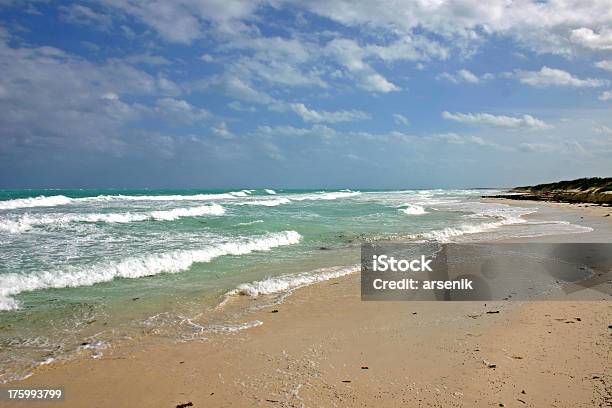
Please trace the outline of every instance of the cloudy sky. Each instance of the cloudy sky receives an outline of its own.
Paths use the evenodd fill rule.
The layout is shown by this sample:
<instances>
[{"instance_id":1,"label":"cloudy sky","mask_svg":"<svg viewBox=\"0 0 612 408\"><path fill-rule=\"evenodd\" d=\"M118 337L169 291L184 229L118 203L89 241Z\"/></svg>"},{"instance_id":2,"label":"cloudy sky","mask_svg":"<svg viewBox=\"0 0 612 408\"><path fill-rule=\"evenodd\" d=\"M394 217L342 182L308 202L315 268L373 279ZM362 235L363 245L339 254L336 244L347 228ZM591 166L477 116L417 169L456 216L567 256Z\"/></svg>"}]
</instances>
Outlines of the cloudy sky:
<instances>
[{"instance_id":1,"label":"cloudy sky","mask_svg":"<svg viewBox=\"0 0 612 408\"><path fill-rule=\"evenodd\" d=\"M0 187L206 187L210 188L283 187L327 188L344 187L445 187L506 186L575 177L612 174L612 7L609 0L512 1L508 0L419 1L333 0L101 0L62 2L0 0Z\"/></svg>"}]
</instances>

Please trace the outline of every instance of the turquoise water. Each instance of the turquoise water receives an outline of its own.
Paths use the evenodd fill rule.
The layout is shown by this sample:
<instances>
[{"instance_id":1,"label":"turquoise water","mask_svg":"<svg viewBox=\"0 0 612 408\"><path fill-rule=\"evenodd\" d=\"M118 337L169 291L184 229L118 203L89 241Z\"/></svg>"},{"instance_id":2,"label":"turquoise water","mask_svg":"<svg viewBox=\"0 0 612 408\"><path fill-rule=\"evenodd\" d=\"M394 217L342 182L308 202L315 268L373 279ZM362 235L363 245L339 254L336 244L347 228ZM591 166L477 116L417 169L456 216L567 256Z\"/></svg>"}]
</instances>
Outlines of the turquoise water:
<instances>
[{"instance_id":1,"label":"turquoise water","mask_svg":"<svg viewBox=\"0 0 612 408\"><path fill-rule=\"evenodd\" d=\"M153 335L165 337L190 338L212 330L230 330L248 327L250 323L218 312L218 307L228 296L279 297L293 288L355 271L359 258L359 243L387 239L450 241L486 234L491 238L576 231L576 227L563 222L531 223L521 218L531 210L479 202L479 196L491 190L324 191L258 190L0 190L0 381L27 375L32 366L85 350L96 356L118 341Z\"/></svg>"}]
</instances>

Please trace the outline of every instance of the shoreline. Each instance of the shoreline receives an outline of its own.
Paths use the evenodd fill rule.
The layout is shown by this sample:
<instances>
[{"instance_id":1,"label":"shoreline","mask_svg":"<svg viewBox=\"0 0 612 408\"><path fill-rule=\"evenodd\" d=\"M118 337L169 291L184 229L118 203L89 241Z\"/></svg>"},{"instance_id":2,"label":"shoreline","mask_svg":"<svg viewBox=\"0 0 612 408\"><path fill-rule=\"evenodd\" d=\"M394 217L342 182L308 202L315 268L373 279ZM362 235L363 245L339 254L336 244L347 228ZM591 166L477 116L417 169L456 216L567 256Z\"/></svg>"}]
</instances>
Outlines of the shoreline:
<instances>
[{"instance_id":1,"label":"shoreline","mask_svg":"<svg viewBox=\"0 0 612 408\"><path fill-rule=\"evenodd\" d=\"M570 302L496 302L486 305L480 302L360 302L358 273L295 289L282 303L269 305L249 314L249 321L262 321L261 325L232 333L212 333L207 339L182 343L170 342L114 349L99 359L77 359L38 367L30 378L8 384L21 387L48 386L65 386L66 398L62 406L114 406L119 399L123 405L165 407L191 402L196 406L329 406L381 405L384 400L390 405L517 406L546 406L561 401L572 406L589 406L596 401L611 401L610 375L605 373L606 341L610 342L606 318L612 311L608 301ZM609 218L588 213L586 208L556 208L570 212L582 222L600 228L588 233L562 235L567 239L581 241L612 237ZM241 295L235 307L251 304L253 299ZM525 201L515 202L509 205L525 206Z\"/></svg>"}]
</instances>

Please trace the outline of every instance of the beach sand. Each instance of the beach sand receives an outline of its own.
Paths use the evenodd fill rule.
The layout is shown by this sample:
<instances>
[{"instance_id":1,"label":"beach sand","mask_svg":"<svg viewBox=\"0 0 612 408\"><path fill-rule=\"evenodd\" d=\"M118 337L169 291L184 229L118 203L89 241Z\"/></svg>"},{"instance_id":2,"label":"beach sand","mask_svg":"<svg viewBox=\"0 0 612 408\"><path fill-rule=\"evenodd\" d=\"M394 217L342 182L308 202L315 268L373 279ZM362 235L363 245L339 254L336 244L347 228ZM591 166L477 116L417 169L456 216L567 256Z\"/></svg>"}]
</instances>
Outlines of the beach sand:
<instances>
[{"instance_id":1,"label":"beach sand","mask_svg":"<svg viewBox=\"0 0 612 408\"><path fill-rule=\"evenodd\" d=\"M247 320L264 322L260 326L238 332L210 334L207 339L182 343L154 342L137 347L116 348L98 360L81 359L39 367L29 379L7 385L18 387L65 387L64 403L36 403L36 407L174 407L190 403L195 407L355 407L359 406L446 407L579 407L612 406L612 306L607 295L599 294L600 301L564 302L538 301L524 302L364 302L360 300L359 273L296 290L282 303L251 312ZM603 217L608 209L510 201L510 205L533 205L542 209L533 217L564 217L595 229L590 233L537 238L549 242L610 242L612 235L611 217ZM241 296L230 307L238 307L253 301ZM34 406L30 402L7 406Z\"/></svg>"}]
</instances>

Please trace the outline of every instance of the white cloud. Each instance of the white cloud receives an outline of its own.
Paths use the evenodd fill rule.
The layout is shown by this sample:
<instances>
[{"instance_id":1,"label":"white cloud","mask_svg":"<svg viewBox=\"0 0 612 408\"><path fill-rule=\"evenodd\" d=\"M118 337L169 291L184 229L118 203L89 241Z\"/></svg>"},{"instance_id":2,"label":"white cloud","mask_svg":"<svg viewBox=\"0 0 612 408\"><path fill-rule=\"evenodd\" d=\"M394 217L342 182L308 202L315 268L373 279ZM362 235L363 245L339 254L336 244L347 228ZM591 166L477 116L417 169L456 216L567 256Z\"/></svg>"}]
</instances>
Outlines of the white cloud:
<instances>
[{"instance_id":1,"label":"white cloud","mask_svg":"<svg viewBox=\"0 0 612 408\"><path fill-rule=\"evenodd\" d=\"M478 77L477 75L466 69L462 69L457 71L453 74L445 72L439 75L435 78L446 80L453 83L470 83L475 84L480 83L484 80L488 80L493 78L493 75L489 73L482 75L482 77Z\"/></svg>"},{"instance_id":2,"label":"white cloud","mask_svg":"<svg viewBox=\"0 0 612 408\"><path fill-rule=\"evenodd\" d=\"M595 62L595 66L602 69L607 70L612 72L612 60L603 60L596 63Z\"/></svg>"},{"instance_id":3,"label":"white cloud","mask_svg":"<svg viewBox=\"0 0 612 408\"><path fill-rule=\"evenodd\" d=\"M333 129L324 125L314 125L310 128L298 128L291 126L269 126L259 126L255 133L260 136L271 136L294 137L320 137L326 139L331 139L339 134Z\"/></svg>"},{"instance_id":4,"label":"white cloud","mask_svg":"<svg viewBox=\"0 0 612 408\"><path fill-rule=\"evenodd\" d=\"M598 98L599 100L604 101L612 100L612 91L604 91Z\"/></svg>"},{"instance_id":5,"label":"white cloud","mask_svg":"<svg viewBox=\"0 0 612 408\"><path fill-rule=\"evenodd\" d=\"M196 108L188 102L184 100L176 99L167 97L157 100L157 105L156 109L158 113L168 118L173 121L190 124L197 123L205 120L210 117L210 113L204 109Z\"/></svg>"},{"instance_id":6,"label":"white cloud","mask_svg":"<svg viewBox=\"0 0 612 408\"><path fill-rule=\"evenodd\" d=\"M134 17L153 29L164 39L171 42L189 44L195 40L202 37L211 22L217 31L229 33L240 31L243 27L239 20L252 18L260 3L256 0L178 0L162 3L143 0L98 0L104 5Z\"/></svg>"},{"instance_id":7,"label":"white cloud","mask_svg":"<svg viewBox=\"0 0 612 408\"><path fill-rule=\"evenodd\" d=\"M598 33L589 28L583 27L572 30L570 38L573 42L578 43L588 48L599 50L612 50L612 29L603 29Z\"/></svg>"},{"instance_id":8,"label":"white cloud","mask_svg":"<svg viewBox=\"0 0 612 408\"><path fill-rule=\"evenodd\" d=\"M202 81L198 85L199 88L205 90L210 88L219 90L226 95L230 97L249 102L260 104L270 104L275 102L275 99L266 93L256 89L249 83L236 76L229 74L214 76Z\"/></svg>"},{"instance_id":9,"label":"white cloud","mask_svg":"<svg viewBox=\"0 0 612 408\"><path fill-rule=\"evenodd\" d=\"M230 139L234 137L233 133L229 130L226 123L225 122L221 122L218 126L213 127L210 129L212 134L215 136L225 139Z\"/></svg>"},{"instance_id":10,"label":"white cloud","mask_svg":"<svg viewBox=\"0 0 612 408\"><path fill-rule=\"evenodd\" d=\"M112 18L108 15L104 13L96 11L89 7L78 4L70 4L72 5L58 7L59 15L60 19L73 24L82 25L86 25L95 29L106 30L110 29L112 25Z\"/></svg>"},{"instance_id":11,"label":"white cloud","mask_svg":"<svg viewBox=\"0 0 612 408\"><path fill-rule=\"evenodd\" d=\"M576 77L565 71L544 66L538 71L531 71L515 70L513 75L522 83L537 87L559 86L578 87L598 87L606 85L609 81L600 79L587 78L583 79Z\"/></svg>"},{"instance_id":12,"label":"white cloud","mask_svg":"<svg viewBox=\"0 0 612 408\"><path fill-rule=\"evenodd\" d=\"M346 110L333 112L325 111L315 111L317 110L307 108L303 103L292 103L288 106L306 122L321 123L331 123L346 122L369 119L370 117L368 114L362 111L355 110L347 111Z\"/></svg>"},{"instance_id":13,"label":"white cloud","mask_svg":"<svg viewBox=\"0 0 612 408\"><path fill-rule=\"evenodd\" d=\"M525 152L537 153L556 154L581 154L586 152L586 149L578 141L572 140L568 140L560 143L523 143L519 144L518 149Z\"/></svg>"},{"instance_id":14,"label":"white cloud","mask_svg":"<svg viewBox=\"0 0 612 408\"><path fill-rule=\"evenodd\" d=\"M218 48L221 52L240 51L240 57L233 56L224 67L235 76L251 82L260 81L273 85L290 86L315 86L327 89L328 85L322 77L323 71L318 67L321 63L319 45L312 42L295 38L265 37L258 34L233 37Z\"/></svg>"},{"instance_id":15,"label":"white cloud","mask_svg":"<svg viewBox=\"0 0 612 408\"><path fill-rule=\"evenodd\" d=\"M486 113L478 113L474 114L470 113L451 113L447 111L442 113L442 117L445 119L467 124L480 125L503 128L518 129L530 129L534 130L539 129L547 129L552 127L552 126L539 119L533 117L529 115L524 115L520 117L515 117L499 115L494 115Z\"/></svg>"},{"instance_id":16,"label":"white cloud","mask_svg":"<svg viewBox=\"0 0 612 408\"><path fill-rule=\"evenodd\" d=\"M437 42L423 36L406 35L386 45L370 44L364 47L365 52L370 56L374 56L386 62L401 61L419 61L428 60L434 58L443 60L448 58L450 53L448 48Z\"/></svg>"},{"instance_id":17,"label":"white cloud","mask_svg":"<svg viewBox=\"0 0 612 408\"><path fill-rule=\"evenodd\" d=\"M305 7L312 12L326 17L346 26L357 28L365 27L402 36L409 35L417 30L427 33L433 33L444 38L457 49L469 52L469 48L479 44L486 36L497 35L511 37L523 46L540 53L545 52L568 55L581 48L606 45L607 37L604 27L609 27L612 19L609 2L605 0L599 1L589 1L575 0L545 2L534 0L515 2L503 0L492 0L485 2L477 0L437 1L409 1L397 3L392 7L384 0L315 0L307 2L300 2L296 0L292 2ZM583 29L591 30L598 38L594 40L583 34L590 34ZM572 30L583 30L574 35ZM571 41L572 34L577 41Z\"/></svg>"},{"instance_id":18,"label":"white cloud","mask_svg":"<svg viewBox=\"0 0 612 408\"><path fill-rule=\"evenodd\" d=\"M0 141L0 150L20 149L24 146L34 149L52 146L61 151L60 146L107 152L116 155L121 154L131 135L126 130L126 125L147 117L152 110L141 102L128 102L135 99L140 100L166 94L159 79L120 60L111 60L95 64L82 58L53 47L10 46L4 41L0 41L0 60L2 64L2 75L0 79L0 126L3 136Z\"/></svg>"},{"instance_id":19,"label":"white cloud","mask_svg":"<svg viewBox=\"0 0 612 408\"><path fill-rule=\"evenodd\" d=\"M359 83L361 87L365 90L373 92L377 92L386 93L402 89L391 82L381 75L377 73L373 72L374 73L368 73L359 76Z\"/></svg>"},{"instance_id":20,"label":"white cloud","mask_svg":"<svg viewBox=\"0 0 612 408\"><path fill-rule=\"evenodd\" d=\"M256 108L252 106L248 106L243 104L238 101L233 101L227 104L227 106L231 109L241 112L256 112L257 110Z\"/></svg>"},{"instance_id":21,"label":"white cloud","mask_svg":"<svg viewBox=\"0 0 612 408\"><path fill-rule=\"evenodd\" d=\"M410 123L409 119L405 116L401 114L397 113L396 112L393 116L395 124L400 125L408 126L411 124Z\"/></svg>"},{"instance_id":22,"label":"white cloud","mask_svg":"<svg viewBox=\"0 0 612 408\"><path fill-rule=\"evenodd\" d=\"M339 63L344 66L357 82L358 86L366 91L385 93L401 90L400 88L375 71L365 60L365 58L372 55L367 49L359 46L355 41L342 38L337 38L329 42L326 47L326 53L331 56Z\"/></svg>"}]
</instances>

